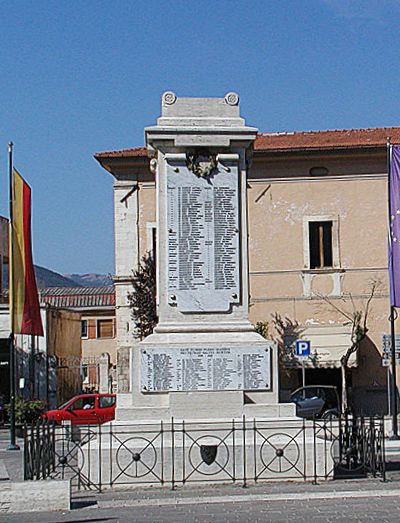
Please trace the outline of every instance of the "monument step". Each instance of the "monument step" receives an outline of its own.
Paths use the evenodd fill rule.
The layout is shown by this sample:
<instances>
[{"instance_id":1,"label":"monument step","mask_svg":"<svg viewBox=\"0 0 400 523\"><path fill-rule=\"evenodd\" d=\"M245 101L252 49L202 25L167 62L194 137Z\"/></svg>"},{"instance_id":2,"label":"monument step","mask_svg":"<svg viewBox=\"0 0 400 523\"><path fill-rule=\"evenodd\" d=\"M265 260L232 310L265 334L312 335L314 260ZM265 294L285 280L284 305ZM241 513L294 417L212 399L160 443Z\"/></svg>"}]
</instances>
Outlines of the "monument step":
<instances>
[{"instance_id":1,"label":"monument step","mask_svg":"<svg viewBox=\"0 0 400 523\"><path fill-rule=\"evenodd\" d=\"M283 418L281 417L289 418L296 417L296 406L292 403L282 403L280 404L245 404L243 407L243 414L247 417L262 419L269 418Z\"/></svg>"},{"instance_id":2,"label":"monument step","mask_svg":"<svg viewBox=\"0 0 400 523\"><path fill-rule=\"evenodd\" d=\"M297 419L295 405L290 403L285 404L247 404L243 405L239 409L237 405L230 408L221 407L213 409L207 409L205 404L204 408L190 409L186 407L179 410L180 413L185 412L186 416L178 415L171 408L163 407L119 407L117 410L116 420L123 422L150 422L158 422L162 420L168 422L173 417L177 420L193 421L197 422L206 421L211 422L220 421L241 420L243 416L249 419L257 418L261 420L290 418L291 419Z\"/></svg>"},{"instance_id":3,"label":"monument step","mask_svg":"<svg viewBox=\"0 0 400 523\"><path fill-rule=\"evenodd\" d=\"M173 418L153 419L146 419L116 420L103 425L104 428L111 424L114 429L124 431L125 428L129 430L151 430L160 426L161 420L164 425L164 430L170 431L173 422L178 433L182 428L183 421L187 430L207 430L211 428L213 430L226 429L232 426L233 421L237 430L242 429L243 416L236 418L201 419L187 418L188 419ZM274 428L286 426L293 423L301 424L303 419L295 416L268 418L263 417L255 418L249 416L244 418L248 428L253 425L254 418L257 422L269 424Z\"/></svg>"},{"instance_id":4,"label":"monument step","mask_svg":"<svg viewBox=\"0 0 400 523\"><path fill-rule=\"evenodd\" d=\"M132 405L132 394L130 393L118 393L117 398L117 409L131 407Z\"/></svg>"},{"instance_id":5,"label":"monument step","mask_svg":"<svg viewBox=\"0 0 400 523\"><path fill-rule=\"evenodd\" d=\"M168 408L156 407L141 407L137 408L133 407L127 407L123 408L116 408L116 420L123 422L138 422L138 420L143 421L159 422L161 420L170 420L171 416Z\"/></svg>"}]
</instances>

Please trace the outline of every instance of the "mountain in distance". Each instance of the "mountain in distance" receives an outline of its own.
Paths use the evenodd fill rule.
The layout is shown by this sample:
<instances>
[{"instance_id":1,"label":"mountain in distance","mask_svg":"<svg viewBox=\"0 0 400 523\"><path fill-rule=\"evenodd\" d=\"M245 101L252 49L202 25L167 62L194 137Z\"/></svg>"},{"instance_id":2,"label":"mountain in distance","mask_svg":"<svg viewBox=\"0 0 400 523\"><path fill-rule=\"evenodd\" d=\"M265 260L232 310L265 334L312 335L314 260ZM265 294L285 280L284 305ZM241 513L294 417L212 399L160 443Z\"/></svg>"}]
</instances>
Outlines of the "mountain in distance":
<instances>
[{"instance_id":1,"label":"mountain in distance","mask_svg":"<svg viewBox=\"0 0 400 523\"><path fill-rule=\"evenodd\" d=\"M63 275L43 267L34 265L37 286L38 288L61 287L91 287L108 286L114 284L111 275L93 274L86 274L82 275L76 274L71 274ZM3 265L3 288L8 288L8 265Z\"/></svg>"},{"instance_id":2,"label":"mountain in distance","mask_svg":"<svg viewBox=\"0 0 400 523\"><path fill-rule=\"evenodd\" d=\"M37 286L38 288L59 287L78 287L83 286L72 279L55 272L43 267L35 265L35 273Z\"/></svg>"},{"instance_id":3,"label":"mountain in distance","mask_svg":"<svg viewBox=\"0 0 400 523\"><path fill-rule=\"evenodd\" d=\"M85 274L81 275L77 274L65 274L64 277L74 281L81 286L90 287L108 286L113 285L112 277L110 274L106 275L102 274L88 273L90 274Z\"/></svg>"}]
</instances>

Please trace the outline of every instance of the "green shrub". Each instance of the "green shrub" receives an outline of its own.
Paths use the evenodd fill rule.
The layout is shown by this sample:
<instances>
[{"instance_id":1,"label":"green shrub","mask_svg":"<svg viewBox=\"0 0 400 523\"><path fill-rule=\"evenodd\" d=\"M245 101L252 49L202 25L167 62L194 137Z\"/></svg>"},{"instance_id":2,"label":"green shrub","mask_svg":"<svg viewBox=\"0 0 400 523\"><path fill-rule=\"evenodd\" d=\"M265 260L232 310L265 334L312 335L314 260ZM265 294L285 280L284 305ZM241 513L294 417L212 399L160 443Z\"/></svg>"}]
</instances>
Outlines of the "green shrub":
<instances>
[{"instance_id":1,"label":"green shrub","mask_svg":"<svg viewBox=\"0 0 400 523\"><path fill-rule=\"evenodd\" d=\"M20 398L16 398L15 403L15 424L20 425L35 423L39 419L41 414L46 410L46 405L44 401L37 400L27 401ZM8 417L10 414L10 403L6 407Z\"/></svg>"}]
</instances>

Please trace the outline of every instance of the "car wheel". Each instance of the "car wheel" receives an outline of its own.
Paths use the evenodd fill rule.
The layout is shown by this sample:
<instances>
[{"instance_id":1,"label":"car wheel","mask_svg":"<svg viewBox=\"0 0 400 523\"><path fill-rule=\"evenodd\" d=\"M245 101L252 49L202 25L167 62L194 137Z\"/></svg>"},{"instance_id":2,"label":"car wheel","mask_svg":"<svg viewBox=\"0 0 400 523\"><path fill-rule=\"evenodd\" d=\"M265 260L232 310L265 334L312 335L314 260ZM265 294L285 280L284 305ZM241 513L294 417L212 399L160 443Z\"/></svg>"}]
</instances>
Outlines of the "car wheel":
<instances>
[{"instance_id":1,"label":"car wheel","mask_svg":"<svg viewBox=\"0 0 400 523\"><path fill-rule=\"evenodd\" d=\"M339 418L339 415L337 410L329 410L327 411L326 411L322 414L321 419L329 421L335 420Z\"/></svg>"}]
</instances>

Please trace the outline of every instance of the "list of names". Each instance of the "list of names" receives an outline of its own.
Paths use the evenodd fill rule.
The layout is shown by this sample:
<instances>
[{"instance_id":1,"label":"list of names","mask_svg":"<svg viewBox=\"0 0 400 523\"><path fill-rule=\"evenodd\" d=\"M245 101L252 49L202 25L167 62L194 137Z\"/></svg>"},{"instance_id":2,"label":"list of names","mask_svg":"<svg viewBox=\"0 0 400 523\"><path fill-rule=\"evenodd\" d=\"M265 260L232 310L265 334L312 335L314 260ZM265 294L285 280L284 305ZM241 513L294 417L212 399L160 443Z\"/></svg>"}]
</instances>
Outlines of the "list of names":
<instances>
[{"instance_id":1,"label":"list of names","mask_svg":"<svg viewBox=\"0 0 400 523\"><path fill-rule=\"evenodd\" d=\"M185 347L155 346L142 350L141 356L141 379L142 391L155 392L217 390L268 390L270 386L270 347L248 347L240 346L215 348L217 347Z\"/></svg>"},{"instance_id":2,"label":"list of names","mask_svg":"<svg viewBox=\"0 0 400 523\"><path fill-rule=\"evenodd\" d=\"M198 178L185 167L181 165L178 169L170 165L167 171L168 245L168 292L175 304L183 311L208 311L228 310L231 303L237 303L240 295L240 263L239 202L237 169L221 170L210 179Z\"/></svg>"}]
</instances>

